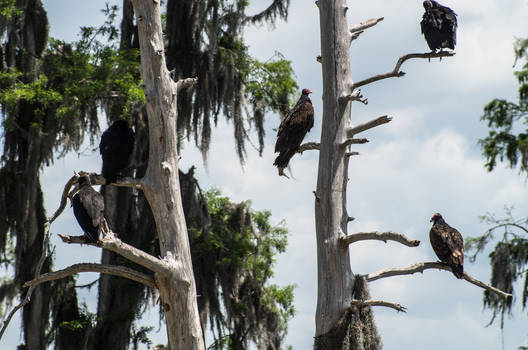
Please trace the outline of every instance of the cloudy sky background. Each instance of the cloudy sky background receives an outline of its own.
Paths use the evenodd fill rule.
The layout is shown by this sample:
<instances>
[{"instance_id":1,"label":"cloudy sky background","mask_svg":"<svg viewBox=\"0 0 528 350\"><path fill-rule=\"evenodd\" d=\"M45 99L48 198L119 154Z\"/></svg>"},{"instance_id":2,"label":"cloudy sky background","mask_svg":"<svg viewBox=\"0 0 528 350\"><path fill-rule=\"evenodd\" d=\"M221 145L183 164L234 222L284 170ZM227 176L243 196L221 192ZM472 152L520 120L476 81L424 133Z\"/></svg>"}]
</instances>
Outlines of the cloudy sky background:
<instances>
[{"instance_id":1,"label":"cloudy sky background","mask_svg":"<svg viewBox=\"0 0 528 350\"><path fill-rule=\"evenodd\" d=\"M526 178L517 172L500 165L493 173L487 173L477 140L487 134L486 127L479 119L484 105L494 97L517 100L517 84L512 72L514 38L527 36L528 2L523 0L498 1L447 0L442 3L458 12L459 29L456 56L439 61L413 60L404 64L405 77L386 80L366 86L361 91L369 100L369 105L353 104L352 123L357 124L385 114L394 118L392 122L364 133L371 143L353 148L362 154L351 159L348 198L348 212L357 219L349 225L349 233L378 230L393 230L423 241L419 248L408 248L395 243L359 242L349 248L353 273L367 273L391 267L402 267L421 261L437 260L428 242L429 218L437 211L466 237L481 234L486 228L477 217L490 211L501 215L505 205L514 205L516 217L524 217L528 209ZM184 171L194 164L202 188L217 187L234 201L252 199L254 209L271 209L274 224L285 219L290 232L288 251L277 259L275 283L282 285L294 283L297 314L290 323L287 343L298 349L311 349L313 342L317 286L313 194L316 184L318 154L314 151L306 152L291 162L294 179L278 177L273 164L274 129L280 124L278 116L269 114L266 124L266 146L263 157L249 147L247 164L240 166L235 153L232 125L221 121L213 133L207 168L203 165L200 153L191 145L185 146L180 166ZM428 270L421 274L383 279L370 283L372 298L401 303L409 309L405 315L383 307L375 309L376 321L386 349L501 349L502 337L498 326L485 327L492 314L482 308L482 290L443 271ZM407 53L429 51L418 26L423 12L421 1L374 0L349 2L349 25L384 15L385 20L364 33L351 47L352 72L354 81L392 70L397 58ZM300 88L310 87L316 115L315 125L305 141L318 141L321 130L321 69L315 58L320 52L319 15L313 1L291 0L289 21L277 23L275 28L264 26L247 28L246 37L252 55L265 61L278 51L291 60ZM79 26L102 24L104 1L45 0L44 4L50 19L52 36L67 40L76 40ZM63 186L74 170L99 171L99 155L87 144L83 154L70 154L44 170L45 203L49 214L56 209ZM99 260L100 250L90 247L65 246L56 238L56 270L75 262ZM527 343L526 315L517 307L513 318L507 319L503 339L506 350ZM489 261L486 253L473 264L467 262L465 270L478 279L489 281ZM51 228L54 233L82 234L67 210ZM0 343L0 349L13 349L21 340L18 319L11 323L7 336ZM90 307L95 307L96 288L81 293ZM156 308L147 312L143 324L157 326ZM269 0L253 0L250 8L254 13L264 8ZM94 273L79 276L79 284L98 278ZM154 337L154 342L165 342L164 327Z\"/></svg>"}]
</instances>

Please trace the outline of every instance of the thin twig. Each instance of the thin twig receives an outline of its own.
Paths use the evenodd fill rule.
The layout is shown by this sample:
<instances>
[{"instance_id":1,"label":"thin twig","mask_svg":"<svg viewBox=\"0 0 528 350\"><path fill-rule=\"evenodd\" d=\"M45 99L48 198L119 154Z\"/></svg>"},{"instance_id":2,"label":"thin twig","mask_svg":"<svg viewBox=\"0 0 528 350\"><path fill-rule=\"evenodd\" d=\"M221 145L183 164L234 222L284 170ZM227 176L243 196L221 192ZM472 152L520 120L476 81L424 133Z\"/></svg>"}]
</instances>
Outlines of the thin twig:
<instances>
[{"instance_id":1,"label":"thin twig","mask_svg":"<svg viewBox=\"0 0 528 350\"><path fill-rule=\"evenodd\" d=\"M377 126L385 124L391 121L393 119L392 118L385 115L380 117L373 119L369 121L347 129L346 132L347 137L351 138L355 135L364 131L368 130Z\"/></svg>"},{"instance_id":2,"label":"thin twig","mask_svg":"<svg viewBox=\"0 0 528 350\"><path fill-rule=\"evenodd\" d=\"M32 280L25 282L23 288L36 286L43 283L64 278L68 276L82 272L97 272L122 277L130 279L143 284L151 288L156 289L156 285L154 279L150 276L130 268L122 266L88 263L78 263L70 266L64 269L43 274Z\"/></svg>"},{"instance_id":3,"label":"thin twig","mask_svg":"<svg viewBox=\"0 0 528 350\"><path fill-rule=\"evenodd\" d=\"M399 312L406 312L407 308L397 303L389 302L390 301L376 300L352 300L350 304L353 307L360 307L381 306L388 307L394 309Z\"/></svg>"},{"instance_id":4,"label":"thin twig","mask_svg":"<svg viewBox=\"0 0 528 350\"><path fill-rule=\"evenodd\" d=\"M440 269L453 272L449 266L439 262L422 262L403 268L396 268L383 270L368 274L365 277L368 282L374 281L382 278L403 275L410 275L419 272L423 273L424 270L429 269ZM510 298L513 296L510 294L502 291L496 288L474 278L465 273L464 272L463 279L477 286L499 295L505 298Z\"/></svg>"},{"instance_id":5,"label":"thin twig","mask_svg":"<svg viewBox=\"0 0 528 350\"><path fill-rule=\"evenodd\" d=\"M394 241L410 247L415 247L420 244L420 240L412 240L405 235L390 231L384 232L380 232L376 231L374 232L362 232L348 235L344 236L340 239L343 244L348 245L358 241L367 240L377 240L384 241L386 244L388 240Z\"/></svg>"},{"instance_id":6,"label":"thin twig","mask_svg":"<svg viewBox=\"0 0 528 350\"><path fill-rule=\"evenodd\" d=\"M422 53L413 53L405 55L399 58L393 70L390 72L373 76L369 78L360 81L353 84L353 89L375 82L384 79L394 77L400 77L406 74L404 73L406 72L400 71L401 65L406 61L410 59L417 58L437 58L453 56L456 54L454 52L444 51L436 52Z\"/></svg>"}]
</instances>

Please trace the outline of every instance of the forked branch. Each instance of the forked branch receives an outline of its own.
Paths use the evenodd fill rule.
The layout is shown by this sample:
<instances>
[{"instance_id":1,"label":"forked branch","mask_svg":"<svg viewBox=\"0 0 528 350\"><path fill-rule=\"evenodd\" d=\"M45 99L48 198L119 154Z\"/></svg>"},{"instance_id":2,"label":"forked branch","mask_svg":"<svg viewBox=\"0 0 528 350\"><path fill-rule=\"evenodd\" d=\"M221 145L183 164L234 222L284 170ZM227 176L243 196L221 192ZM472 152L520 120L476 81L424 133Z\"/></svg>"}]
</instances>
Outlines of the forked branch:
<instances>
[{"instance_id":1,"label":"forked branch","mask_svg":"<svg viewBox=\"0 0 528 350\"><path fill-rule=\"evenodd\" d=\"M354 91L350 94L341 96L340 99L342 102L357 101L358 101L366 105L368 104L368 98L364 98L359 89L353 90L355 89L351 89Z\"/></svg>"},{"instance_id":2,"label":"forked branch","mask_svg":"<svg viewBox=\"0 0 528 350\"><path fill-rule=\"evenodd\" d=\"M453 272L449 266L439 262L422 262L403 268L396 268L383 270L368 274L365 277L368 282L374 281L382 278L403 275L410 275L418 272L423 273L424 270L429 269L440 269ZM512 295L487 284L474 278L465 273L464 272L463 279L479 287L501 296L507 299L512 297Z\"/></svg>"},{"instance_id":3,"label":"forked branch","mask_svg":"<svg viewBox=\"0 0 528 350\"><path fill-rule=\"evenodd\" d=\"M384 17L380 17L382 18L373 18L361 23L355 25L351 27L349 31L350 33L350 42L351 42L356 39L363 33L365 29L372 27L384 19Z\"/></svg>"},{"instance_id":4,"label":"forked branch","mask_svg":"<svg viewBox=\"0 0 528 350\"><path fill-rule=\"evenodd\" d=\"M143 284L153 289L156 289L156 285L154 279L150 276L130 268L122 266L88 263L79 263L58 271L50 272L40 275L34 279L24 283L23 287L29 287L36 286L43 283L64 278L71 275L83 272L97 272L122 277L130 279Z\"/></svg>"},{"instance_id":5,"label":"forked branch","mask_svg":"<svg viewBox=\"0 0 528 350\"><path fill-rule=\"evenodd\" d=\"M456 54L454 52L444 51L436 52L422 53L413 53L405 55L399 58L393 70L390 72L373 76L355 83L353 85L354 89L380 80L389 78L394 77L400 77L406 74L402 71L399 70L404 62L410 59L417 58L437 58L453 56Z\"/></svg>"},{"instance_id":6,"label":"forked branch","mask_svg":"<svg viewBox=\"0 0 528 350\"><path fill-rule=\"evenodd\" d=\"M349 245L355 242L365 240L378 240L383 241L387 244L387 241L394 241L410 247L415 247L420 244L420 240L412 240L405 235L390 231L384 232L380 232L377 231L373 232L361 232L341 237L340 239L342 244Z\"/></svg>"},{"instance_id":7,"label":"forked branch","mask_svg":"<svg viewBox=\"0 0 528 350\"><path fill-rule=\"evenodd\" d=\"M351 138L355 135L362 132L383 124L390 122L392 118L385 115L383 116L379 117L371 120L362 124L348 128L346 132L347 137Z\"/></svg>"},{"instance_id":8,"label":"forked branch","mask_svg":"<svg viewBox=\"0 0 528 350\"><path fill-rule=\"evenodd\" d=\"M350 304L352 308L353 307L362 307L379 306L388 307L394 309L399 312L406 312L407 308L397 303L390 302L381 300L352 300Z\"/></svg>"}]
</instances>

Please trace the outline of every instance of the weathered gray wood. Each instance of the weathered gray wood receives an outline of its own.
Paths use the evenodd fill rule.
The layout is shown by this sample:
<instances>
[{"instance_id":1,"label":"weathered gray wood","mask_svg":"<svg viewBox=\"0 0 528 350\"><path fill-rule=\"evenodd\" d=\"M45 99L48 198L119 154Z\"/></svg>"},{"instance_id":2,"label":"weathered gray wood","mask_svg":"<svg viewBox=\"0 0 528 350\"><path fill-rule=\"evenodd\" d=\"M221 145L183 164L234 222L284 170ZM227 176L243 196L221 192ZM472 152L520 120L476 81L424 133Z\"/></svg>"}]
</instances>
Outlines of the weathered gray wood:
<instances>
[{"instance_id":1,"label":"weathered gray wood","mask_svg":"<svg viewBox=\"0 0 528 350\"><path fill-rule=\"evenodd\" d=\"M173 350L201 350L205 348L200 324L196 299L196 291L186 225L182 206L178 175L178 159L176 126L177 110L176 106L178 85L184 86L189 85L189 80L178 84L172 80L166 67L160 12L160 2L156 0L132 0L138 25L141 59L141 71L146 98L149 128L149 158L148 169L142 183L145 195L152 209L160 244L161 257L171 269L171 274L156 274L156 281L165 312L169 346Z\"/></svg>"},{"instance_id":2,"label":"weathered gray wood","mask_svg":"<svg viewBox=\"0 0 528 350\"><path fill-rule=\"evenodd\" d=\"M349 51L349 30L346 18L346 0L319 0L321 36L321 49L323 77L323 114L315 208L318 263L318 295L316 315L316 337L323 335L332 329L351 303L354 278L351 270L348 248L340 244L339 237L347 232L348 215L345 208L346 202L346 185L348 174L347 166L349 157L345 157L348 147L343 147L343 143L346 139L346 130L349 126L350 104L348 99L339 97L351 95L353 83L351 79Z\"/></svg>"}]
</instances>

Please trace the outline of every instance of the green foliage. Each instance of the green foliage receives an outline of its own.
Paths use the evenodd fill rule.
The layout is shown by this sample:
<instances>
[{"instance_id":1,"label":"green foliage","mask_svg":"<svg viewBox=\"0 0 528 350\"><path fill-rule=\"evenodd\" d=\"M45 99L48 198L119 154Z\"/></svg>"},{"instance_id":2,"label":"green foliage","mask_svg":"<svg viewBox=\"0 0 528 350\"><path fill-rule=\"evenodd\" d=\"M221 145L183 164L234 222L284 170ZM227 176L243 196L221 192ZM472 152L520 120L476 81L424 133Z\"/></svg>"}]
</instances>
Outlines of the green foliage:
<instances>
[{"instance_id":1,"label":"green foliage","mask_svg":"<svg viewBox=\"0 0 528 350\"><path fill-rule=\"evenodd\" d=\"M510 102L503 99L495 99L488 103L484 108L484 113L480 120L486 121L489 129L489 135L486 137L478 141L483 150L483 154L487 160L486 166L489 171L493 170L498 161L508 161L510 166L513 167L520 163L521 170L528 173L528 130L526 130L516 133L516 129L523 128L528 121L528 39L518 39L515 45L516 63L522 60L525 61L520 70L515 72L519 85L519 101L516 103Z\"/></svg>"},{"instance_id":2,"label":"green foliage","mask_svg":"<svg viewBox=\"0 0 528 350\"><path fill-rule=\"evenodd\" d=\"M491 268L491 285L507 293L514 294L516 282L521 278L524 278L523 288L520 292L522 296L522 305L525 309L528 298L528 217L520 219L515 219L512 213L512 207L505 207L506 214L504 218L497 218L492 214L486 214L480 218L482 222L486 223L490 227L483 235L466 239L465 247L466 253L474 251L473 255L469 256L469 261L474 261L477 255L484 251L488 243L498 238L497 243L489 255ZM513 298L505 299L485 290L483 302L485 308L492 310L492 317L489 324L493 323L497 316L501 316L500 324L502 329L504 325L504 314L511 314L511 310L513 303Z\"/></svg>"},{"instance_id":3,"label":"green foliage","mask_svg":"<svg viewBox=\"0 0 528 350\"><path fill-rule=\"evenodd\" d=\"M60 323L59 327L67 329L73 331L81 331L92 328L95 324L96 320L96 315L88 310L86 303L82 303L79 309L79 314L80 318L76 320L66 321Z\"/></svg>"},{"instance_id":4,"label":"green foliage","mask_svg":"<svg viewBox=\"0 0 528 350\"><path fill-rule=\"evenodd\" d=\"M13 17L21 14L21 10L20 9L16 7L16 0L0 0L0 26L4 26L6 21L7 21Z\"/></svg>"},{"instance_id":5,"label":"green foliage","mask_svg":"<svg viewBox=\"0 0 528 350\"><path fill-rule=\"evenodd\" d=\"M215 340L209 349L232 349L247 348L249 342L279 345L286 334L288 321L295 313L293 302L293 285L282 287L268 283L273 274L273 268L276 254L285 251L287 243L287 230L282 223L274 227L270 223L271 212L267 211L255 211L250 208L250 202L235 204L217 190L210 190L205 195L211 224L204 230L191 229L191 242L193 261L198 289L200 310L209 309L208 316ZM217 300L222 300L222 306L219 305Z\"/></svg>"}]
</instances>

